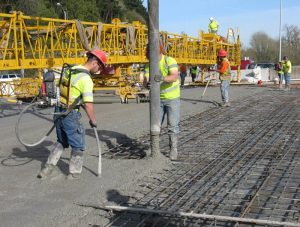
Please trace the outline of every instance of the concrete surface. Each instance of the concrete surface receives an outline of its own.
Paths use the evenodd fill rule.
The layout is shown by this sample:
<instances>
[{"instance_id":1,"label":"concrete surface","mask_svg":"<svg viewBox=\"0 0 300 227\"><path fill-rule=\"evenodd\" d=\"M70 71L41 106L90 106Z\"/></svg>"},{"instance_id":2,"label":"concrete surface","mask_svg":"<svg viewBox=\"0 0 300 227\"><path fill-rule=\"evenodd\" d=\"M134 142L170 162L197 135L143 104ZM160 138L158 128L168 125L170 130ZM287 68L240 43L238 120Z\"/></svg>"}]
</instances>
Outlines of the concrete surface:
<instances>
[{"instance_id":1,"label":"concrete surface","mask_svg":"<svg viewBox=\"0 0 300 227\"><path fill-rule=\"evenodd\" d=\"M143 178L150 176L171 165L170 161L166 157L159 160L154 160L150 158L144 158L139 160L131 159L102 159L103 170L100 178L96 177L97 167L97 148L92 129L89 128L86 116L83 112L83 121L86 128L86 137L87 149L85 154L84 169L81 178L75 181L66 180L65 175L67 174L70 151L65 152L58 164L57 172L51 180L41 180L36 177L42 165L46 160L55 140L55 132L41 145L34 148L26 148L17 141L14 130L20 108L14 105L6 104L2 102L0 116L1 129L0 134L1 141L0 150L0 226L88 226L94 224L105 224L108 220L98 214L102 212L94 209L90 206L102 206L109 203L117 203L121 200L126 200L130 196L134 197L137 186ZM136 104L134 100L130 100L129 104L120 104L117 97L101 97L97 96L95 110L98 121L98 134L105 150L113 147L125 141L131 141L149 132L149 107L148 103ZM220 94L219 87L209 87L204 97L200 98L204 88L199 87L195 88L186 88L182 90L181 105L181 118L183 119L211 108L216 108L216 102L220 102ZM37 138L43 134L51 124L51 120L29 116L21 126L23 127L22 134L28 139ZM231 86L230 96L232 101L241 100L248 96L259 96L260 92L266 91L270 88L258 88L254 86Z\"/></svg>"}]
</instances>

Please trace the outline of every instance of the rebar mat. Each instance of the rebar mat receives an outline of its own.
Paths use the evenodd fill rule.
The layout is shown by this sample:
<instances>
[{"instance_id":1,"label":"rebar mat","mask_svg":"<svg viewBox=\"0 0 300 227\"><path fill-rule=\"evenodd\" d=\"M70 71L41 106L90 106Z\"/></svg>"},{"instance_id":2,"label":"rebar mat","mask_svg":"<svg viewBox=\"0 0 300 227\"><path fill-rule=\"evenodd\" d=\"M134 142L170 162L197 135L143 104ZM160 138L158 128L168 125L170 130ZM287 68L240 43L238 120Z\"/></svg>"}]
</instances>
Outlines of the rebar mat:
<instances>
[{"instance_id":1,"label":"rebar mat","mask_svg":"<svg viewBox=\"0 0 300 227\"><path fill-rule=\"evenodd\" d=\"M131 207L152 209L171 212L191 212L197 214L207 214L242 218L239 223L232 221L209 220L204 218L193 218L170 215L147 214L142 212L123 212L113 217L108 226L220 226L247 225L242 219L273 221L300 224L300 151L300 90L294 90L290 92L269 90L259 96L254 96L232 104L229 108L215 108L187 119L181 123L181 132L179 136L179 161L173 163L172 168L165 171L154 177L149 178L143 182L137 193L141 195L137 200L123 205ZM168 139L166 133L161 136L161 147L164 154L168 154Z\"/></svg>"}]
</instances>

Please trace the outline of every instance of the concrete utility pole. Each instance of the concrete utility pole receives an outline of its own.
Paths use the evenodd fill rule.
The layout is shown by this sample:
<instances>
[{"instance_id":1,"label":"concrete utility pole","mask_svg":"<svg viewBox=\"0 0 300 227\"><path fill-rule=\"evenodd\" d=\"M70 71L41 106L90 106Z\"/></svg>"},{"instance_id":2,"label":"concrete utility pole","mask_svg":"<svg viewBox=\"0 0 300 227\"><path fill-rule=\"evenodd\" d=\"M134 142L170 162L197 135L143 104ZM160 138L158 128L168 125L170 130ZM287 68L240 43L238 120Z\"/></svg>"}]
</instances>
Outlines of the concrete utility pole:
<instances>
[{"instance_id":1,"label":"concrete utility pole","mask_svg":"<svg viewBox=\"0 0 300 227\"><path fill-rule=\"evenodd\" d=\"M279 61L281 61L281 57L282 53L281 50L282 52L282 45L281 40L282 42L281 37L281 33L282 27L281 29L282 25L282 0L280 0L280 16L279 31Z\"/></svg>"},{"instance_id":2,"label":"concrete utility pole","mask_svg":"<svg viewBox=\"0 0 300 227\"><path fill-rule=\"evenodd\" d=\"M149 50L150 50L149 57L149 63L150 85L150 124L151 146L151 155L155 156L159 155L160 151L159 146L160 124L160 82L153 79L160 74L159 65L159 55L160 57L159 48L159 0L148 0L148 7L149 23L148 28Z\"/></svg>"}]
</instances>

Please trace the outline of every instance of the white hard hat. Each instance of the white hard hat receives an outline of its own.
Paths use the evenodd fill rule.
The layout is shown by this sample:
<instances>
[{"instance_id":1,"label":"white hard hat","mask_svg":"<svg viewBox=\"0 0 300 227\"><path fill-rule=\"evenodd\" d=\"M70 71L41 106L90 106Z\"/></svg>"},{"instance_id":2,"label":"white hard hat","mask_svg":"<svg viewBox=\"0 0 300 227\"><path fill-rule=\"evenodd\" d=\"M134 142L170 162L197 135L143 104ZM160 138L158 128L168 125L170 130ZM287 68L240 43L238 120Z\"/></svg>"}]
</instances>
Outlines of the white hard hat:
<instances>
[{"instance_id":1,"label":"white hard hat","mask_svg":"<svg viewBox=\"0 0 300 227\"><path fill-rule=\"evenodd\" d=\"M215 19L212 17L209 18L211 22L213 20Z\"/></svg>"}]
</instances>

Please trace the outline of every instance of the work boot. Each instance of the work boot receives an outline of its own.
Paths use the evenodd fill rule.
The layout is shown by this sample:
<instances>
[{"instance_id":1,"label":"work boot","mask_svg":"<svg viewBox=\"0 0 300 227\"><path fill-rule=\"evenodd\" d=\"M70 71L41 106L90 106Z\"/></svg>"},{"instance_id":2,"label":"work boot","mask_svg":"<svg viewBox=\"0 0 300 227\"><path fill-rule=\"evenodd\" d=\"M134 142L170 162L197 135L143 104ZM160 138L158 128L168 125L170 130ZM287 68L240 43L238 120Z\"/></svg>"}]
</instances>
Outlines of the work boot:
<instances>
[{"instance_id":1,"label":"work boot","mask_svg":"<svg viewBox=\"0 0 300 227\"><path fill-rule=\"evenodd\" d=\"M290 91L290 85L286 85L285 87L285 91Z\"/></svg>"},{"instance_id":2,"label":"work boot","mask_svg":"<svg viewBox=\"0 0 300 227\"><path fill-rule=\"evenodd\" d=\"M177 135L175 134L171 134L170 136L169 134L169 138L170 152L170 160L175 161L173 160L177 160L178 156L177 147L178 142Z\"/></svg>"},{"instance_id":3,"label":"work boot","mask_svg":"<svg viewBox=\"0 0 300 227\"><path fill-rule=\"evenodd\" d=\"M56 165L60 158L64 150L63 145L57 142L56 141L54 149L51 151L49 156L48 157L47 164L50 164L56 166Z\"/></svg>"},{"instance_id":4,"label":"work boot","mask_svg":"<svg viewBox=\"0 0 300 227\"><path fill-rule=\"evenodd\" d=\"M37 177L41 179L46 178L51 175L55 167L54 165L49 164L45 164L44 168L38 173Z\"/></svg>"},{"instance_id":5,"label":"work boot","mask_svg":"<svg viewBox=\"0 0 300 227\"><path fill-rule=\"evenodd\" d=\"M83 159L82 154L78 154L78 152L71 154L71 157L69 165L69 172L68 179L75 179L79 178L82 171L83 163Z\"/></svg>"},{"instance_id":6,"label":"work boot","mask_svg":"<svg viewBox=\"0 0 300 227\"><path fill-rule=\"evenodd\" d=\"M151 156L155 158L160 156L161 155L159 145L160 136L158 135L151 135Z\"/></svg>"},{"instance_id":7,"label":"work boot","mask_svg":"<svg viewBox=\"0 0 300 227\"><path fill-rule=\"evenodd\" d=\"M64 149L62 145L61 144L57 142L58 143L55 143L54 149L51 151L49 155L46 163L44 168L41 170L37 176L39 178L45 178L48 176L50 176L55 168L54 168L56 165L61 156Z\"/></svg>"},{"instance_id":8,"label":"work boot","mask_svg":"<svg viewBox=\"0 0 300 227\"><path fill-rule=\"evenodd\" d=\"M229 102L225 102L224 105L224 107L230 107L231 106Z\"/></svg>"}]
</instances>

